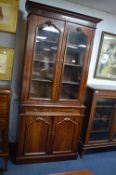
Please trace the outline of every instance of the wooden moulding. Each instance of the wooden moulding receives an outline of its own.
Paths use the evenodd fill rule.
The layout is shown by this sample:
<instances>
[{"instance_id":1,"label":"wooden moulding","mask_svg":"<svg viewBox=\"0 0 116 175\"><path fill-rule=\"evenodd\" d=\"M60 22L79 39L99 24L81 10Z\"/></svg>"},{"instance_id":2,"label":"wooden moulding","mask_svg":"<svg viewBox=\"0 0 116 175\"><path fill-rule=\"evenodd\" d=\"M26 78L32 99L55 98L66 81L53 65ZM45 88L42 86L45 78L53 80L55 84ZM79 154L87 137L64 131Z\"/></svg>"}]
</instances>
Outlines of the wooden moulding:
<instances>
[{"instance_id":1,"label":"wooden moulding","mask_svg":"<svg viewBox=\"0 0 116 175\"><path fill-rule=\"evenodd\" d=\"M55 7L43 4L33 2L29 0L27 0L26 3L26 9L29 14L31 13L44 16L48 15L46 16L49 17L53 17L54 19L56 18L60 20L67 21L73 20L73 22L74 22L85 25L86 26L93 27L91 28L96 28L96 24L100 22L102 19L97 18L75 12L70 11L68 10ZM44 14L43 12L44 10Z\"/></svg>"}]
</instances>

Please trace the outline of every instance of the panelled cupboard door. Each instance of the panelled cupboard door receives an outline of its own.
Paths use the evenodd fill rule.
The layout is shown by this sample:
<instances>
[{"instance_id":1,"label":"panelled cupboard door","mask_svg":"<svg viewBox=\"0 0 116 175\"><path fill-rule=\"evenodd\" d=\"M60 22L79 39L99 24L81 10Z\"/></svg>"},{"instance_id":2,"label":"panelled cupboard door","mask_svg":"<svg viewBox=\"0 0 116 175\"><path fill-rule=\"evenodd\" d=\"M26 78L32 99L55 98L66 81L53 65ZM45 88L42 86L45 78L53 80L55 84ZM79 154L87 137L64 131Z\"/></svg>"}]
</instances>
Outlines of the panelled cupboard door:
<instances>
[{"instance_id":1,"label":"panelled cupboard door","mask_svg":"<svg viewBox=\"0 0 116 175\"><path fill-rule=\"evenodd\" d=\"M57 100L64 103L65 102L70 102L72 103L81 102L84 95L85 94L83 94L86 82L87 76L87 65L88 67L90 57L89 54L91 47L92 42L92 38L94 34L94 30L91 28L90 28L76 24L71 23L67 22L66 25L63 42L61 56L61 62L59 70L60 74L59 73L60 89L58 85L58 89L59 89L57 96Z\"/></svg>"},{"instance_id":2,"label":"panelled cupboard door","mask_svg":"<svg viewBox=\"0 0 116 175\"><path fill-rule=\"evenodd\" d=\"M63 117L57 116L59 117L55 117L54 120L52 135L52 141L51 150L52 154L58 154L67 153L71 153L76 152L77 149L76 144L77 146L77 141L79 134L79 117L75 116L74 117L62 116Z\"/></svg>"},{"instance_id":3,"label":"panelled cupboard door","mask_svg":"<svg viewBox=\"0 0 116 175\"><path fill-rule=\"evenodd\" d=\"M39 116L39 117L32 116L30 117L26 117L24 125L25 134L24 145L23 144L24 155L28 156L39 155L44 155L48 154L49 150L50 138L52 126L52 121L51 117L43 117Z\"/></svg>"},{"instance_id":4,"label":"panelled cupboard door","mask_svg":"<svg viewBox=\"0 0 116 175\"><path fill-rule=\"evenodd\" d=\"M30 15L28 19L28 28L27 41L25 59L24 76L22 92L22 100L34 101L49 102L54 102L56 87L55 83L57 82L57 62L59 62L60 56L60 51L62 46L63 34L64 30L65 22L56 20L49 18L34 15Z\"/></svg>"}]
</instances>

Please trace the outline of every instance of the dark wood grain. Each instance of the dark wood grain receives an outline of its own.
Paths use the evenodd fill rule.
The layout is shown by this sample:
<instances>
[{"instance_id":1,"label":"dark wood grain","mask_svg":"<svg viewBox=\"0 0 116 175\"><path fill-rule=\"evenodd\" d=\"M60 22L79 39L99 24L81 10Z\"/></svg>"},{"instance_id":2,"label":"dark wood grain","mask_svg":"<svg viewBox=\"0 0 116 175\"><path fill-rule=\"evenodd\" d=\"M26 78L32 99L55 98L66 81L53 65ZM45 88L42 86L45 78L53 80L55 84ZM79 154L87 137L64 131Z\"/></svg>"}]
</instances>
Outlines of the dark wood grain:
<instances>
[{"instance_id":1,"label":"dark wood grain","mask_svg":"<svg viewBox=\"0 0 116 175\"><path fill-rule=\"evenodd\" d=\"M89 65L92 49L96 24L102 20L100 19L91 17L53 7L36 3L30 1L26 1L26 7L28 14L27 29L25 49L24 66L22 85L21 101L20 106L19 126L18 149L16 159L16 163L26 163L52 161L72 159L76 159L78 155L77 151L82 125L84 113L85 106L83 104L85 94ZM30 96L30 90L32 74L32 70L36 36L36 29L46 24L47 23L51 23L59 32L59 37L57 51L55 59L55 67L53 75L53 81L51 89L51 95L49 99L44 99ZM81 79L79 83L79 88L77 91L77 98L68 100L63 99L62 101L60 98L61 87L61 83L63 72L63 68L66 57L66 47L69 33L73 32L77 33L79 28L87 38L87 45L83 60ZM39 93L43 94L45 88L41 88Z\"/></svg>"},{"instance_id":2,"label":"dark wood grain","mask_svg":"<svg viewBox=\"0 0 116 175\"><path fill-rule=\"evenodd\" d=\"M52 7L48 5L37 3L33 3L32 1L28 0L26 2L26 9L30 15L30 13L31 13L42 16L47 15L51 18L52 17L65 21L69 21L82 24L85 25L93 27L96 27L96 24L100 22L102 19L97 18L93 17L78 13L70 11L55 7ZM44 11L45 13L43 14L42 12Z\"/></svg>"}]
</instances>

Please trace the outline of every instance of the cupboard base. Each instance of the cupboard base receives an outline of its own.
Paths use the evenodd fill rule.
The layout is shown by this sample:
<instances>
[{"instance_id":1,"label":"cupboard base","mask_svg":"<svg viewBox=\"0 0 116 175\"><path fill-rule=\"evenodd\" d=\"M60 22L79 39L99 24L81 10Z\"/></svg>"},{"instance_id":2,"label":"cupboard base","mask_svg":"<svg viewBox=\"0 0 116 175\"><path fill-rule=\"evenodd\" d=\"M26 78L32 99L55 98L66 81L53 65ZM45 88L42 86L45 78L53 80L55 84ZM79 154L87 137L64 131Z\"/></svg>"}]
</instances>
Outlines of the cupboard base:
<instances>
[{"instance_id":1,"label":"cupboard base","mask_svg":"<svg viewBox=\"0 0 116 175\"><path fill-rule=\"evenodd\" d=\"M102 149L105 148L105 149L109 148L107 149L111 148L116 147L116 142L105 143L101 143L101 144L98 143L94 144L96 143L92 144L84 144L84 143L80 141L79 146L79 154L81 158L82 158L86 151L98 149Z\"/></svg>"},{"instance_id":2,"label":"cupboard base","mask_svg":"<svg viewBox=\"0 0 116 175\"><path fill-rule=\"evenodd\" d=\"M47 162L58 161L73 160L77 159L78 155L77 153L73 153L70 155L56 155L42 156L35 156L37 157L33 156L24 156L26 157L22 156L17 157L19 156L17 156L15 162L16 164L31 163L40 163Z\"/></svg>"}]
</instances>

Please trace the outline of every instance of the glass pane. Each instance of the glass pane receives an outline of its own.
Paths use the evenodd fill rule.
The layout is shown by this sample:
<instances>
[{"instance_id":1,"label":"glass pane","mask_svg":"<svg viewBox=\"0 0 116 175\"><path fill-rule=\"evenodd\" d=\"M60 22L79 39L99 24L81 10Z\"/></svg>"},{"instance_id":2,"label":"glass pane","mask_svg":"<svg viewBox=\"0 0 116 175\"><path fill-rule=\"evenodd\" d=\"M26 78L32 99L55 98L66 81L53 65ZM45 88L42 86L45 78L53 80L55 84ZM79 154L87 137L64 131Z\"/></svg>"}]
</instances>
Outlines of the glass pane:
<instances>
[{"instance_id":1,"label":"glass pane","mask_svg":"<svg viewBox=\"0 0 116 175\"><path fill-rule=\"evenodd\" d=\"M62 77L61 91L60 98L63 99L76 99L78 98L80 83L84 58L87 42L87 38L83 32L79 31L80 32L71 32L69 33L66 47L66 51L65 56L64 65ZM65 96L64 94L65 92Z\"/></svg>"},{"instance_id":2,"label":"glass pane","mask_svg":"<svg viewBox=\"0 0 116 175\"><path fill-rule=\"evenodd\" d=\"M107 118L106 116L106 118L102 116L100 117L102 118L98 118L94 119L92 128L92 132L109 132L111 127L111 121L112 123L111 118Z\"/></svg>"},{"instance_id":3,"label":"glass pane","mask_svg":"<svg viewBox=\"0 0 116 175\"><path fill-rule=\"evenodd\" d=\"M46 25L40 26L42 27L37 27L35 40L36 40L35 44L33 60L32 73L31 85L30 90L30 96L36 98L45 98L50 99L52 95L52 89L54 74L54 70L56 59L57 50L58 46L59 35L59 31L52 25L44 24Z\"/></svg>"},{"instance_id":4,"label":"glass pane","mask_svg":"<svg viewBox=\"0 0 116 175\"><path fill-rule=\"evenodd\" d=\"M90 138L91 141L98 140L107 140L109 139L109 135L111 130L113 117L114 112L114 108L115 100L111 99L100 99L98 100L97 100L96 104L96 108L95 112L94 117L92 128Z\"/></svg>"},{"instance_id":5,"label":"glass pane","mask_svg":"<svg viewBox=\"0 0 116 175\"><path fill-rule=\"evenodd\" d=\"M103 118L110 119L112 119L113 111L114 108L112 107L105 107L101 106L103 107L96 107L96 109L94 117L95 120Z\"/></svg>"},{"instance_id":6,"label":"glass pane","mask_svg":"<svg viewBox=\"0 0 116 175\"><path fill-rule=\"evenodd\" d=\"M111 107L115 106L116 102L116 100L114 99L100 99L96 101L96 105L99 106L99 105L102 106L111 106Z\"/></svg>"},{"instance_id":7,"label":"glass pane","mask_svg":"<svg viewBox=\"0 0 116 175\"><path fill-rule=\"evenodd\" d=\"M65 99L75 99L77 95L77 86L72 84L67 84L66 83L62 84L62 86L61 97ZM72 91L73 88L73 93Z\"/></svg>"},{"instance_id":8,"label":"glass pane","mask_svg":"<svg viewBox=\"0 0 116 175\"><path fill-rule=\"evenodd\" d=\"M107 140L106 141L108 140L108 136L109 136L107 132L101 132L100 134L96 133L91 133L90 141L94 141L105 140L103 141Z\"/></svg>"}]
</instances>

